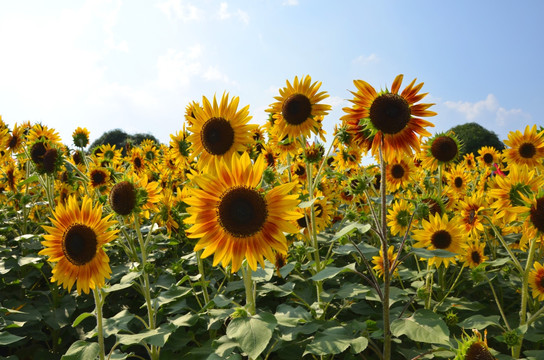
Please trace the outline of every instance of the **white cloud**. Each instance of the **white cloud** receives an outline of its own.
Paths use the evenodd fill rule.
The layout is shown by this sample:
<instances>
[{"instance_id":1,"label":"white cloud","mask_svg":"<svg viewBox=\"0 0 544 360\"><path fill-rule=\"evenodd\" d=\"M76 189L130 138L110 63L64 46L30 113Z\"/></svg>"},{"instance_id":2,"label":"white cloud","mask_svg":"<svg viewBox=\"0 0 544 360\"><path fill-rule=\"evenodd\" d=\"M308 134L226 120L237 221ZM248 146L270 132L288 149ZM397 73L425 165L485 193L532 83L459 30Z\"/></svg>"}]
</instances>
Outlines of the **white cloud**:
<instances>
[{"instance_id":1,"label":"white cloud","mask_svg":"<svg viewBox=\"0 0 544 360\"><path fill-rule=\"evenodd\" d=\"M374 63L378 61L379 59L377 55L373 53L369 55L361 55L356 58L351 62L364 65L371 63Z\"/></svg>"},{"instance_id":2,"label":"white cloud","mask_svg":"<svg viewBox=\"0 0 544 360\"><path fill-rule=\"evenodd\" d=\"M231 15L228 11L228 5L225 1L220 4L220 8L218 14L219 19L223 20L227 19L231 17Z\"/></svg>"},{"instance_id":3,"label":"white cloud","mask_svg":"<svg viewBox=\"0 0 544 360\"><path fill-rule=\"evenodd\" d=\"M202 11L198 8L192 4L183 0L167 0L157 5L157 7L161 10L171 19L174 17L183 21L184 22L200 20Z\"/></svg>"},{"instance_id":4,"label":"white cloud","mask_svg":"<svg viewBox=\"0 0 544 360\"><path fill-rule=\"evenodd\" d=\"M445 112L438 111L439 115L447 121L448 125L452 126L468 122L475 122L483 126L489 130L497 133L501 139L506 138L508 132L524 127L532 123L532 115L520 109L508 109L500 105L496 96L492 94L488 94L486 98L477 102L459 101L446 101L442 102ZM437 121L436 126L440 125ZM459 114L462 119L459 119Z\"/></svg>"},{"instance_id":5,"label":"white cloud","mask_svg":"<svg viewBox=\"0 0 544 360\"><path fill-rule=\"evenodd\" d=\"M298 0L285 0L282 5L287 6L295 6L299 4Z\"/></svg>"},{"instance_id":6,"label":"white cloud","mask_svg":"<svg viewBox=\"0 0 544 360\"><path fill-rule=\"evenodd\" d=\"M203 78L210 81L218 81L216 80L222 81L228 83L230 82L229 78L225 74L221 73L219 69L215 66L209 66L207 70L203 73Z\"/></svg>"},{"instance_id":7,"label":"white cloud","mask_svg":"<svg viewBox=\"0 0 544 360\"><path fill-rule=\"evenodd\" d=\"M238 9L237 12L237 16L245 25L249 24L249 14L246 12L240 9Z\"/></svg>"},{"instance_id":8,"label":"white cloud","mask_svg":"<svg viewBox=\"0 0 544 360\"><path fill-rule=\"evenodd\" d=\"M198 60L202 49L198 46L195 46L190 49L188 54L184 52L171 49L169 49L165 55L159 56L157 62L158 74L157 83L160 88L171 90L189 85L191 78L201 73L202 69L202 65Z\"/></svg>"}]
</instances>

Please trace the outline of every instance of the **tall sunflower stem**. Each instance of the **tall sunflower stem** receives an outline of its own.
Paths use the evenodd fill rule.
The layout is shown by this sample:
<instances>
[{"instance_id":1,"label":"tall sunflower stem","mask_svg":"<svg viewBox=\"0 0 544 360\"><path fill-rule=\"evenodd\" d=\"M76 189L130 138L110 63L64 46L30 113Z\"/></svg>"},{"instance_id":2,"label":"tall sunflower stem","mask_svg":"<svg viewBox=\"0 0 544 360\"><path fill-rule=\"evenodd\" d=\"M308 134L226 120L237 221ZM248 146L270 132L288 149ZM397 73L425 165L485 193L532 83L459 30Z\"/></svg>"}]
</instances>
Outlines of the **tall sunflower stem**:
<instances>
[{"instance_id":1,"label":"tall sunflower stem","mask_svg":"<svg viewBox=\"0 0 544 360\"><path fill-rule=\"evenodd\" d=\"M527 305L529 297L529 274L533 265L536 248L537 237L533 237L530 242L530 245L524 271L523 270L522 277L521 301L520 318L520 326L526 325L528 320L527 313ZM520 337L519 343L513 347L512 352L514 358L519 358L521 351L523 339L523 333Z\"/></svg>"},{"instance_id":2,"label":"tall sunflower stem","mask_svg":"<svg viewBox=\"0 0 544 360\"><path fill-rule=\"evenodd\" d=\"M493 294L493 296L503 320L505 323L506 328L510 331L511 329L508 322L505 314L499 300L495 290L490 280L486 275L486 279L490 287Z\"/></svg>"},{"instance_id":3,"label":"tall sunflower stem","mask_svg":"<svg viewBox=\"0 0 544 360\"><path fill-rule=\"evenodd\" d=\"M383 360L390 360L391 356L391 342L392 336L390 328L390 284L391 280L390 265L390 260L388 254L388 243L386 217L386 164L383 155L384 139L382 135L379 151L380 168L381 176L380 196L381 200L380 204L381 208L380 217L381 215L381 237L383 257L384 266L383 305L384 340L383 349Z\"/></svg>"},{"instance_id":4,"label":"tall sunflower stem","mask_svg":"<svg viewBox=\"0 0 544 360\"><path fill-rule=\"evenodd\" d=\"M255 294L254 283L252 279L252 271L246 261L241 267L242 271L243 280L246 294L246 306L248 313L252 316L256 314L256 303Z\"/></svg>"},{"instance_id":5,"label":"tall sunflower stem","mask_svg":"<svg viewBox=\"0 0 544 360\"><path fill-rule=\"evenodd\" d=\"M207 287L207 283L205 275L203 260L201 257L203 251L202 249L198 251L197 251L196 255L197 259L198 269L201 277L200 280L201 285L205 302L207 305L210 301L210 299Z\"/></svg>"},{"instance_id":6,"label":"tall sunflower stem","mask_svg":"<svg viewBox=\"0 0 544 360\"><path fill-rule=\"evenodd\" d=\"M336 141L336 137L337 136L333 137L332 141L329 147L322 160L317 172L315 176L315 180L312 187L315 188L319 182L319 179L321 175L321 173L327 160L329 154Z\"/></svg>"},{"instance_id":7,"label":"tall sunflower stem","mask_svg":"<svg viewBox=\"0 0 544 360\"><path fill-rule=\"evenodd\" d=\"M147 253L146 242L144 242L143 236L141 232L140 225L139 217L136 213L134 216L134 225L137 235L138 241L140 246L141 258L142 263L141 263L143 274L144 283L143 286L143 292L146 304L148 315L148 325L150 330L154 330L156 328L154 307L152 302L149 275L146 269L147 267ZM160 351L159 347L152 345L150 350L150 355L152 360L158 360Z\"/></svg>"},{"instance_id":8,"label":"tall sunflower stem","mask_svg":"<svg viewBox=\"0 0 544 360\"><path fill-rule=\"evenodd\" d=\"M444 295L441 301L438 302L433 308L433 312L436 312L438 307L443 303L451 292L452 292L456 285L466 265L464 263L458 273L458 274L453 283L449 288L448 290Z\"/></svg>"},{"instance_id":9,"label":"tall sunflower stem","mask_svg":"<svg viewBox=\"0 0 544 360\"><path fill-rule=\"evenodd\" d=\"M494 231L496 236L499 240L504 248L508 253L521 275L524 271L523 268L521 264L515 255L507 244L502 236L499 231L493 223L491 219L486 215L484 215L484 217L488 222Z\"/></svg>"},{"instance_id":10,"label":"tall sunflower stem","mask_svg":"<svg viewBox=\"0 0 544 360\"><path fill-rule=\"evenodd\" d=\"M103 315L102 311L103 305L105 298L105 293L101 293L101 289L95 288L93 292L95 303L96 310L97 328L97 333L99 348L99 360L105 360L105 346L104 342L103 319Z\"/></svg>"}]
</instances>

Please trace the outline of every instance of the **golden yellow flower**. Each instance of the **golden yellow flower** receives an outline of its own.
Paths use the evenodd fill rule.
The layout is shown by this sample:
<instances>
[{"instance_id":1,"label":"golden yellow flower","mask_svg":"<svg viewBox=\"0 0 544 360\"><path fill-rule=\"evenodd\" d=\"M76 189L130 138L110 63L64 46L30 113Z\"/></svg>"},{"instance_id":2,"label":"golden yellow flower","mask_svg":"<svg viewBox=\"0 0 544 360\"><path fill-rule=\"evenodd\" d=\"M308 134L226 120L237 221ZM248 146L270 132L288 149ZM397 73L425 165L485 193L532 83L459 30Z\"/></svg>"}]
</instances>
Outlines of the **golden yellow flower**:
<instances>
[{"instance_id":1,"label":"golden yellow flower","mask_svg":"<svg viewBox=\"0 0 544 360\"><path fill-rule=\"evenodd\" d=\"M399 199L393 203L392 208L388 208L387 221L387 225L389 226L390 230L392 236L403 236L408 228L413 211L413 206L407 201L403 199ZM413 222L412 226L416 224ZM415 223L415 217L413 221Z\"/></svg>"},{"instance_id":2,"label":"golden yellow flower","mask_svg":"<svg viewBox=\"0 0 544 360\"><path fill-rule=\"evenodd\" d=\"M429 258L429 264L438 267L443 263L446 268L451 263L456 263L456 256L462 254L465 245L463 239L463 230L456 217L449 219L446 213L443 216L430 214L429 221L422 220L423 229L414 230L412 238L418 242L414 244L414 247L421 248L425 247L429 250L435 250L439 249L448 251L454 254L450 257L436 257Z\"/></svg>"},{"instance_id":3,"label":"golden yellow flower","mask_svg":"<svg viewBox=\"0 0 544 360\"><path fill-rule=\"evenodd\" d=\"M251 269L255 270L259 262L264 269L264 257L274 264L276 258L275 253L287 254L287 241L284 233L296 233L297 229L293 222L300 216L293 210L298 203L297 195L289 195L297 184L290 182L273 188L265 194L258 188L266 163L261 155L253 164L248 154L234 154L230 162L217 162L215 174L209 173L194 177L193 182L199 187L190 190L192 195L183 201L190 206L186 210L191 216L184 221L191 226L187 231L188 237L198 239L194 251L203 249L202 258L214 254L213 265L221 263L225 267L232 263L231 272L237 272L245 258Z\"/></svg>"},{"instance_id":4,"label":"golden yellow flower","mask_svg":"<svg viewBox=\"0 0 544 360\"><path fill-rule=\"evenodd\" d=\"M233 97L229 102L229 95L224 93L218 105L215 95L212 104L203 96L203 108L195 107L195 121L188 130L192 133L187 139L191 144L191 150L192 154L199 157L197 164L200 169L214 172L216 164L222 160L229 161L231 156L238 151L244 151L247 145L253 142L252 133L256 125L248 125L247 123L251 118L248 105L238 111L239 97Z\"/></svg>"},{"instance_id":5,"label":"golden yellow flower","mask_svg":"<svg viewBox=\"0 0 544 360\"><path fill-rule=\"evenodd\" d=\"M378 276L383 278L385 270L383 253L383 249L379 249L379 256L375 256L372 258L372 262L375 266L373 268L376 272ZM398 254L394 251L394 246L390 245L387 252L389 261L389 269L392 266L394 261ZM396 267L394 272L393 273L394 276L398 276L398 267Z\"/></svg>"},{"instance_id":6,"label":"golden yellow flower","mask_svg":"<svg viewBox=\"0 0 544 360\"><path fill-rule=\"evenodd\" d=\"M522 165L526 165L532 168L536 167L540 168L544 168L544 131L538 132L535 125L531 128L527 125L523 134L519 130L515 131L511 131L508 135L508 139L503 141L509 148L504 150L503 153L505 159L509 164Z\"/></svg>"},{"instance_id":7,"label":"golden yellow flower","mask_svg":"<svg viewBox=\"0 0 544 360\"><path fill-rule=\"evenodd\" d=\"M487 260L489 259L484 253L485 246L485 242L471 241L465 249L465 253L462 259L471 269L476 267Z\"/></svg>"},{"instance_id":8,"label":"golden yellow flower","mask_svg":"<svg viewBox=\"0 0 544 360\"><path fill-rule=\"evenodd\" d=\"M108 257L103 249L104 245L114 240L118 231L109 229L117 222L110 220L112 214L102 217L102 205L93 206L91 198L84 197L80 207L75 196L71 196L66 204L59 203L50 219L53 226L42 226L47 233L42 237L46 240L41 243L46 247L38 254L49 256L48 261L56 263L52 271L51 282L57 282L70 291L75 283L78 294L87 293L92 289L102 287L105 282L105 278L109 278L111 273Z\"/></svg>"},{"instance_id":9,"label":"golden yellow flower","mask_svg":"<svg viewBox=\"0 0 544 360\"><path fill-rule=\"evenodd\" d=\"M435 126L420 117L429 117L437 114L428 110L433 104L417 103L427 95L427 93L418 94L424 83L415 85L416 78L399 94L400 87L404 76L399 74L394 80L391 89L378 92L369 84L362 80L354 80L358 92L351 92L355 97L351 101L354 107L342 109L347 113L341 119L347 127L347 131L352 135L353 140L364 152L370 149L375 157L378 153L379 145L384 139L384 158L389 162L404 154L410 154L414 151L418 151L420 147L419 137L432 135L424 128Z\"/></svg>"},{"instance_id":10,"label":"golden yellow flower","mask_svg":"<svg viewBox=\"0 0 544 360\"><path fill-rule=\"evenodd\" d=\"M299 80L296 75L292 85L288 80L285 87L279 90L280 96L274 97L278 102L272 103L266 111L273 114L274 124L272 131L276 133L280 139L286 136L291 140L299 136L308 137L312 134L321 134L322 123L321 125L322 116L326 115L331 108L329 105L319 103L329 96L324 91L318 92L322 82L311 82L311 77L307 75Z\"/></svg>"},{"instance_id":11,"label":"golden yellow flower","mask_svg":"<svg viewBox=\"0 0 544 360\"><path fill-rule=\"evenodd\" d=\"M535 262L533 269L529 273L528 281L531 288L533 297L539 301L544 301L544 267L539 262Z\"/></svg>"}]
</instances>

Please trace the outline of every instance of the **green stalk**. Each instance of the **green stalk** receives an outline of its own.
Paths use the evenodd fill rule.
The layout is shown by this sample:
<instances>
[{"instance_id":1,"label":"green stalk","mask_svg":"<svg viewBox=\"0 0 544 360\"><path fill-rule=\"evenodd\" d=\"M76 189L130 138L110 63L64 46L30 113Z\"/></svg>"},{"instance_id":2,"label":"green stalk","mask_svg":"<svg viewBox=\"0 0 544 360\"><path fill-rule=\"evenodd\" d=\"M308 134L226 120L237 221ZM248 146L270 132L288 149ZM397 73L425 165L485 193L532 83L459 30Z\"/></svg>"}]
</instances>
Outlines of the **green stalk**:
<instances>
[{"instance_id":1,"label":"green stalk","mask_svg":"<svg viewBox=\"0 0 544 360\"><path fill-rule=\"evenodd\" d=\"M527 304L529 297L529 284L528 277L529 279L529 274L533 265L534 255L535 255L537 238L535 236L531 241L526 264L522 276L521 302L520 319L520 326L526 325L528 320L527 315ZM523 339L523 335L521 333L519 343L513 347L512 352L514 358L519 358L521 351Z\"/></svg>"},{"instance_id":2,"label":"green stalk","mask_svg":"<svg viewBox=\"0 0 544 360\"><path fill-rule=\"evenodd\" d=\"M256 314L256 305L254 288L254 284L252 280L252 271L246 261L241 267L242 271L243 280L246 294L246 307L248 312L252 316Z\"/></svg>"},{"instance_id":3,"label":"green stalk","mask_svg":"<svg viewBox=\"0 0 544 360\"><path fill-rule=\"evenodd\" d=\"M381 233L380 240L381 238L384 266L384 279L383 302L384 341L383 348L383 360L391 360L391 342L392 336L390 328L390 284L391 280L390 265L390 260L388 256L388 245L386 217L386 165L383 156L383 151L384 139L382 135L379 151L381 178L380 194L381 200Z\"/></svg>"},{"instance_id":4,"label":"green stalk","mask_svg":"<svg viewBox=\"0 0 544 360\"><path fill-rule=\"evenodd\" d=\"M104 293L101 294L101 289L94 288L93 292L95 303L96 310L97 328L97 332L99 347L99 359L104 360L105 358L104 332L103 331L103 317L102 310L105 297Z\"/></svg>"},{"instance_id":5,"label":"green stalk","mask_svg":"<svg viewBox=\"0 0 544 360\"><path fill-rule=\"evenodd\" d=\"M148 315L148 321L149 329L152 330L156 328L155 320L155 316L154 309L151 298L151 293L149 275L146 270L147 260L147 250L146 245L144 242L140 227L139 217L136 213L134 216L134 225L136 230L141 252L143 277L144 281L143 288L143 292L145 299ZM151 348L151 359L155 360L159 359L160 350L159 347L152 345ZM151 232L151 227L149 231Z\"/></svg>"},{"instance_id":6,"label":"green stalk","mask_svg":"<svg viewBox=\"0 0 544 360\"><path fill-rule=\"evenodd\" d=\"M201 257L203 251L202 249L198 251L197 251L196 255L197 259L198 269L201 276L200 280L204 298L205 302L207 305L210 301L209 292L208 294L207 284L205 276L204 266L203 261Z\"/></svg>"}]
</instances>

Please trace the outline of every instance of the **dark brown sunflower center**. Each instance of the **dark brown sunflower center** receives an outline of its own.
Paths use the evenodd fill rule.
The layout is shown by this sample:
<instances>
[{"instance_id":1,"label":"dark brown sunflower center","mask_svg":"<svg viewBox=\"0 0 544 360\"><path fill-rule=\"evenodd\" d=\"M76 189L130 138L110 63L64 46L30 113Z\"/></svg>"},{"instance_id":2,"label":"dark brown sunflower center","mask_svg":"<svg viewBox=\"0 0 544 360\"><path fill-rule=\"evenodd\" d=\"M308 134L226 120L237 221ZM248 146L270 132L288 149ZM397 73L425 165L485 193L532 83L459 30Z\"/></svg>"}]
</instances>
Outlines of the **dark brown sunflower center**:
<instances>
[{"instance_id":1,"label":"dark brown sunflower center","mask_svg":"<svg viewBox=\"0 0 544 360\"><path fill-rule=\"evenodd\" d=\"M136 190L133 184L127 181L122 181L113 186L111 190L109 199L110 205L115 212L120 215L129 215L136 206Z\"/></svg>"},{"instance_id":2,"label":"dark brown sunflower center","mask_svg":"<svg viewBox=\"0 0 544 360\"><path fill-rule=\"evenodd\" d=\"M372 123L376 129L386 134L396 134L405 128L409 122L411 117L411 111L408 103L401 95L390 93L386 93L377 97L373 102L370 108L369 116Z\"/></svg>"},{"instance_id":3,"label":"dark brown sunflower center","mask_svg":"<svg viewBox=\"0 0 544 360\"><path fill-rule=\"evenodd\" d=\"M99 170L93 170L90 175L92 184L94 186L99 186L104 184L106 179L106 175L103 171Z\"/></svg>"},{"instance_id":4,"label":"dark brown sunflower center","mask_svg":"<svg viewBox=\"0 0 544 360\"><path fill-rule=\"evenodd\" d=\"M294 170L294 173L298 176L303 176L306 172L306 171L305 167L301 165L297 165Z\"/></svg>"},{"instance_id":5,"label":"dark brown sunflower center","mask_svg":"<svg viewBox=\"0 0 544 360\"><path fill-rule=\"evenodd\" d=\"M275 166L275 162L276 160L273 154L271 153L267 153L265 156L265 158L269 167L273 167Z\"/></svg>"},{"instance_id":6,"label":"dark brown sunflower center","mask_svg":"<svg viewBox=\"0 0 544 360\"><path fill-rule=\"evenodd\" d=\"M439 230L435 232L434 232L431 237L431 242L436 249L446 249L450 246L452 242L452 238L449 232L445 230Z\"/></svg>"},{"instance_id":7,"label":"dark brown sunflower center","mask_svg":"<svg viewBox=\"0 0 544 360\"><path fill-rule=\"evenodd\" d=\"M481 261L481 257L479 252L477 251L472 251L471 254L471 260L477 265L479 265Z\"/></svg>"},{"instance_id":8,"label":"dark brown sunflower center","mask_svg":"<svg viewBox=\"0 0 544 360\"><path fill-rule=\"evenodd\" d=\"M476 342L471 345L467 351L464 359L469 360L491 360L495 359L484 344L481 342Z\"/></svg>"},{"instance_id":9,"label":"dark brown sunflower center","mask_svg":"<svg viewBox=\"0 0 544 360\"><path fill-rule=\"evenodd\" d=\"M286 99L283 103L282 108L282 115L284 119L288 124L293 125L299 125L305 122L311 115L312 105L309 99L305 95L301 94L293 94Z\"/></svg>"},{"instance_id":10,"label":"dark brown sunflower center","mask_svg":"<svg viewBox=\"0 0 544 360\"><path fill-rule=\"evenodd\" d=\"M306 219L306 217L304 216L300 217L302 218L297 219L297 223L300 228L306 228L308 225Z\"/></svg>"},{"instance_id":11,"label":"dark brown sunflower center","mask_svg":"<svg viewBox=\"0 0 544 360\"><path fill-rule=\"evenodd\" d=\"M11 149L15 149L19 142L19 137L16 135L12 135L9 140L8 144L8 148Z\"/></svg>"},{"instance_id":12,"label":"dark brown sunflower center","mask_svg":"<svg viewBox=\"0 0 544 360\"><path fill-rule=\"evenodd\" d=\"M56 167L57 160L58 156L58 151L54 148L50 148L52 149L47 150L44 155L43 158L43 167L46 173L53 173Z\"/></svg>"},{"instance_id":13,"label":"dark brown sunflower center","mask_svg":"<svg viewBox=\"0 0 544 360\"><path fill-rule=\"evenodd\" d=\"M76 165L83 164L83 159L81 153L78 151L76 151L72 156L72 158L74 162Z\"/></svg>"},{"instance_id":14,"label":"dark brown sunflower center","mask_svg":"<svg viewBox=\"0 0 544 360\"><path fill-rule=\"evenodd\" d=\"M544 274L540 273L538 273L537 276L540 275L540 279L539 283L540 285L540 289L544 289L544 276L541 275L544 275Z\"/></svg>"},{"instance_id":15,"label":"dark brown sunflower center","mask_svg":"<svg viewBox=\"0 0 544 360\"><path fill-rule=\"evenodd\" d=\"M95 257L97 249L97 239L96 234L93 229L86 225L80 224L74 224L67 229L63 235L62 248L64 254L68 261L74 265L79 266L87 264Z\"/></svg>"},{"instance_id":16,"label":"dark brown sunflower center","mask_svg":"<svg viewBox=\"0 0 544 360\"><path fill-rule=\"evenodd\" d=\"M318 217L322 217L323 213L323 206L319 203L315 205L314 208L315 215Z\"/></svg>"},{"instance_id":17,"label":"dark brown sunflower center","mask_svg":"<svg viewBox=\"0 0 544 360\"><path fill-rule=\"evenodd\" d=\"M234 131L229 121L221 117L213 117L206 121L203 126L201 132L201 141L206 151L213 155L223 155L231 148L234 143Z\"/></svg>"},{"instance_id":18,"label":"dark brown sunflower center","mask_svg":"<svg viewBox=\"0 0 544 360\"><path fill-rule=\"evenodd\" d=\"M442 215L442 207L441 207L439 202L436 200L432 198L427 198L423 200L423 203L427 205L430 214L435 215L437 214Z\"/></svg>"},{"instance_id":19,"label":"dark brown sunflower center","mask_svg":"<svg viewBox=\"0 0 544 360\"><path fill-rule=\"evenodd\" d=\"M471 209L467 217L467 220L469 224L473 224L475 222L476 216L476 211L475 209Z\"/></svg>"},{"instance_id":20,"label":"dark brown sunflower center","mask_svg":"<svg viewBox=\"0 0 544 360\"><path fill-rule=\"evenodd\" d=\"M533 156L536 154L536 147L531 143L523 143L519 148L519 150L518 150L521 157L529 159L534 157Z\"/></svg>"},{"instance_id":21,"label":"dark brown sunflower center","mask_svg":"<svg viewBox=\"0 0 544 360\"><path fill-rule=\"evenodd\" d=\"M483 159L486 164L492 164L494 159L493 155L490 153L486 153L483 155Z\"/></svg>"},{"instance_id":22,"label":"dark brown sunflower center","mask_svg":"<svg viewBox=\"0 0 544 360\"><path fill-rule=\"evenodd\" d=\"M142 167L142 159L140 157L136 157L134 160L134 165L136 169L141 169Z\"/></svg>"},{"instance_id":23,"label":"dark brown sunflower center","mask_svg":"<svg viewBox=\"0 0 544 360\"><path fill-rule=\"evenodd\" d=\"M40 165L42 164L43 158L47 150L43 142L37 142L31 147L30 154L32 160L35 164Z\"/></svg>"},{"instance_id":24,"label":"dark brown sunflower center","mask_svg":"<svg viewBox=\"0 0 544 360\"><path fill-rule=\"evenodd\" d=\"M530 218L533 225L538 230L543 233L544 233L544 197L541 197L536 200L536 204L532 207L531 206L530 214Z\"/></svg>"},{"instance_id":25,"label":"dark brown sunflower center","mask_svg":"<svg viewBox=\"0 0 544 360\"><path fill-rule=\"evenodd\" d=\"M463 186L463 182L464 183L462 178L460 177L456 177L454 180L454 184L456 188L460 188Z\"/></svg>"},{"instance_id":26,"label":"dark brown sunflower center","mask_svg":"<svg viewBox=\"0 0 544 360\"><path fill-rule=\"evenodd\" d=\"M242 186L237 186L226 191L221 197L220 203L217 208L217 213L220 225L232 236L241 238L250 236L255 234L263 228L268 216L267 204L263 196L253 188Z\"/></svg>"},{"instance_id":27,"label":"dark brown sunflower center","mask_svg":"<svg viewBox=\"0 0 544 360\"><path fill-rule=\"evenodd\" d=\"M431 152L434 158L442 162L447 162L451 161L457 157L459 149L457 144L455 140L448 136L444 135L445 136L440 136L435 139L434 140L431 146Z\"/></svg>"},{"instance_id":28,"label":"dark brown sunflower center","mask_svg":"<svg viewBox=\"0 0 544 360\"><path fill-rule=\"evenodd\" d=\"M400 179L404 176L405 170L403 166L399 164L394 164L391 169L391 173L392 177L396 179Z\"/></svg>"}]
</instances>

